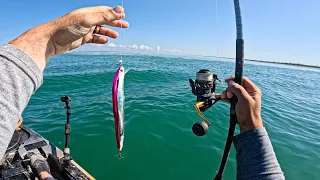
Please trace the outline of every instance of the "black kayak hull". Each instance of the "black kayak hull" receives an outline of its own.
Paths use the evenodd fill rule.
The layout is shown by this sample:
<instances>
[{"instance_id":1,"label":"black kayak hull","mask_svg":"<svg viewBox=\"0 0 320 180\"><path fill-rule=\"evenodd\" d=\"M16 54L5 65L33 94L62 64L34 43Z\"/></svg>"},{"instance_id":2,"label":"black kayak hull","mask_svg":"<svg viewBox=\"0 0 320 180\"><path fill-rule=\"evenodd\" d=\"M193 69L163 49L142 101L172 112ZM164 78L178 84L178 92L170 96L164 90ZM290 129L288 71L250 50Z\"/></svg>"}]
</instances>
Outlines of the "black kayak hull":
<instances>
[{"instance_id":1,"label":"black kayak hull","mask_svg":"<svg viewBox=\"0 0 320 180\"><path fill-rule=\"evenodd\" d=\"M0 179L23 179L32 180L36 178L37 176L29 165L29 160L30 154L39 153L43 155L47 160L50 167L51 174L57 179L72 179L95 180L91 175L75 162L76 161L71 160L71 165L69 166L64 165L63 159L64 155L62 151L40 135L31 129L25 126L21 125L19 129L15 131L11 141L3 158L1 161L0 170Z\"/></svg>"}]
</instances>

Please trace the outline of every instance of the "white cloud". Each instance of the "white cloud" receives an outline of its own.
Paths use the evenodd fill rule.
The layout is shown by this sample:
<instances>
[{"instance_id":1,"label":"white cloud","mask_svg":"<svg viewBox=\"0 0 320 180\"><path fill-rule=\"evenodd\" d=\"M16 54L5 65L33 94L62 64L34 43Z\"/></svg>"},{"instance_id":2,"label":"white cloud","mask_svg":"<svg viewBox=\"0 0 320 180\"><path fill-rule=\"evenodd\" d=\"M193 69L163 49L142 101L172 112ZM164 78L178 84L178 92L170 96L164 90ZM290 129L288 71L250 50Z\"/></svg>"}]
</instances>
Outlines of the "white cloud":
<instances>
[{"instance_id":1,"label":"white cloud","mask_svg":"<svg viewBox=\"0 0 320 180\"><path fill-rule=\"evenodd\" d=\"M109 43L108 46L110 48L125 48L137 50L150 51L155 51L160 52L161 50L160 46L158 46L154 49L148 46L144 45L140 45L134 44L126 46L124 45L118 45L113 43ZM172 53L185 53L178 49L164 49L161 51L164 51Z\"/></svg>"},{"instance_id":2,"label":"white cloud","mask_svg":"<svg viewBox=\"0 0 320 180\"><path fill-rule=\"evenodd\" d=\"M138 49L138 46L135 44L131 45L129 45L128 48L133 49Z\"/></svg>"},{"instance_id":3,"label":"white cloud","mask_svg":"<svg viewBox=\"0 0 320 180\"><path fill-rule=\"evenodd\" d=\"M145 45L138 45L135 44L127 46L121 45L117 46L123 48L135 49L144 50L150 51L153 51L153 48L150 47Z\"/></svg>"},{"instance_id":4,"label":"white cloud","mask_svg":"<svg viewBox=\"0 0 320 180\"><path fill-rule=\"evenodd\" d=\"M175 53L181 53L181 51L177 49L166 49L162 50L165 51Z\"/></svg>"},{"instance_id":5,"label":"white cloud","mask_svg":"<svg viewBox=\"0 0 320 180\"><path fill-rule=\"evenodd\" d=\"M97 47L101 46L104 46L106 44L97 44L93 43L89 45L92 46L99 46Z\"/></svg>"},{"instance_id":6,"label":"white cloud","mask_svg":"<svg viewBox=\"0 0 320 180\"><path fill-rule=\"evenodd\" d=\"M139 48L139 49L144 50L146 47L144 45L140 45Z\"/></svg>"},{"instance_id":7,"label":"white cloud","mask_svg":"<svg viewBox=\"0 0 320 180\"><path fill-rule=\"evenodd\" d=\"M149 47L150 46L140 45L139 48L141 50L148 50L153 51L153 48Z\"/></svg>"},{"instance_id":8,"label":"white cloud","mask_svg":"<svg viewBox=\"0 0 320 180\"><path fill-rule=\"evenodd\" d=\"M117 45L113 43L109 43L108 46L108 47L113 48L117 47Z\"/></svg>"}]
</instances>

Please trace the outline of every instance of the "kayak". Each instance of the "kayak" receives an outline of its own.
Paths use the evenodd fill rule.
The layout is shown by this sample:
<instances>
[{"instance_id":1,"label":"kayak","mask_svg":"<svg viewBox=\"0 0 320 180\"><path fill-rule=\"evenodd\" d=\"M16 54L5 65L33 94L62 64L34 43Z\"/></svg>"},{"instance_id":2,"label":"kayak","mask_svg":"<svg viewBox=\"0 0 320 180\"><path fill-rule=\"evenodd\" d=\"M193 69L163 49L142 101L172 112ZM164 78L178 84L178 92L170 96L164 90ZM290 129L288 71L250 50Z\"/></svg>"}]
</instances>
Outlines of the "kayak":
<instances>
[{"instance_id":1,"label":"kayak","mask_svg":"<svg viewBox=\"0 0 320 180\"><path fill-rule=\"evenodd\" d=\"M73 160L71 160L68 166L64 161L64 153L60 149L55 146L49 141L31 129L21 124L15 131L8 147L4 156L1 161L0 170L0 180L32 180L37 179L36 173L30 166L30 156L34 153L39 153L46 158L50 168L50 172L52 176L58 180L75 179L90 180L94 180L94 178Z\"/></svg>"}]
</instances>

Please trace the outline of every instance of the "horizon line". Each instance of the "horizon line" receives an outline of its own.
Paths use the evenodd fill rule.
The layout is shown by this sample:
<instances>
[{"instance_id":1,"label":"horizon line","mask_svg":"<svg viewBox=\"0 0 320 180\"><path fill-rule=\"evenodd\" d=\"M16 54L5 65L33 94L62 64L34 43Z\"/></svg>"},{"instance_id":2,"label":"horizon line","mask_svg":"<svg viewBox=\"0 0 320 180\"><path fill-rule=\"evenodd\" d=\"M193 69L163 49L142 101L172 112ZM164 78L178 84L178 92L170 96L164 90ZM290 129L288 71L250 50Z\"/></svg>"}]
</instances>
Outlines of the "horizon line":
<instances>
[{"instance_id":1,"label":"horizon line","mask_svg":"<svg viewBox=\"0 0 320 180\"><path fill-rule=\"evenodd\" d=\"M158 53L160 52L156 53L138 52L123 52L121 53L130 54L138 54L153 55L157 56L160 55L164 55L189 56L207 57L211 57L221 59L234 59L236 58L220 56L208 55L199 55L193 54L175 53ZM246 58L243 60L247 61L258 62L274 64L278 64L295 66L306 67L315 68L319 68L320 70L320 65L315 65L296 63L284 62L272 61L256 59L246 59ZM74 51L66 53L66 54L86 52L108 52L115 53L120 51L94 51L86 50L84 51Z\"/></svg>"}]
</instances>

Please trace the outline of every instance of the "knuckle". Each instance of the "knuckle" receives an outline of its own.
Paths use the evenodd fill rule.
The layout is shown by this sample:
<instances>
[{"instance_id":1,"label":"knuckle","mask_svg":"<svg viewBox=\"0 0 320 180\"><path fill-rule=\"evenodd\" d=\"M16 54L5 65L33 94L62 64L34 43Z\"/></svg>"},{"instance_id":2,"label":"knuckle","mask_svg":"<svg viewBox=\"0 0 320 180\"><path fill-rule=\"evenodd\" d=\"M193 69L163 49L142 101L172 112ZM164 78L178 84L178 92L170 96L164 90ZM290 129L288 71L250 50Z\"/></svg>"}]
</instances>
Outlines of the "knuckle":
<instances>
[{"instance_id":1,"label":"knuckle","mask_svg":"<svg viewBox=\"0 0 320 180\"><path fill-rule=\"evenodd\" d=\"M235 84L233 87L234 90L238 92L242 92L243 90L242 86L238 84Z\"/></svg>"},{"instance_id":2,"label":"knuckle","mask_svg":"<svg viewBox=\"0 0 320 180\"><path fill-rule=\"evenodd\" d=\"M257 88L257 93L260 95L262 95L262 92L260 88Z\"/></svg>"},{"instance_id":3,"label":"knuckle","mask_svg":"<svg viewBox=\"0 0 320 180\"><path fill-rule=\"evenodd\" d=\"M240 94L241 94L242 96L243 92L240 88L238 90L237 88L235 93Z\"/></svg>"},{"instance_id":4,"label":"knuckle","mask_svg":"<svg viewBox=\"0 0 320 180\"><path fill-rule=\"evenodd\" d=\"M100 15L107 21L113 20L115 16L115 14L112 10L111 8L110 10L102 12L100 12Z\"/></svg>"}]
</instances>

